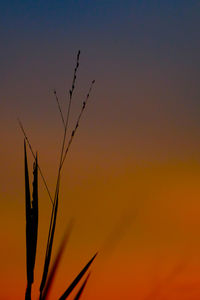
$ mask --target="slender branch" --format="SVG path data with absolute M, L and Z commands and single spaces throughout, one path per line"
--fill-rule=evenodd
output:
M 61 117 L 63 125 L 65 126 L 65 123 L 62 111 L 58 96 L 56 91 L 54 88 L 54 93 L 55 97 L 58 107 Z
M 65 160 L 70 147 L 72 143 L 74 137 L 79 126 L 80 121 L 87 104 L 89 98 L 94 84 L 95 82 L 95 80 L 93 80 L 90 87 L 86 97 L 85 101 L 83 101 L 82 107 L 77 119 L 77 121 L 74 129 L 71 134 L 71 136 L 66 149 L 64 154 L 63 159 L 61 165 L 61 169 L 63 165 Z
M 55 194 L 54 202 L 55 201 L 57 192 L 58 190 L 58 185 L 60 181 L 60 174 L 62 165 L 64 150 L 66 140 L 66 136 L 68 127 L 69 119 L 71 108 L 71 104 L 75 87 L 75 83 L 76 81 L 78 68 L 79 66 L 80 50 L 79 50 L 77 55 L 76 64 L 74 71 L 73 79 L 72 82 L 72 86 L 70 90 L 69 91 L 69 104 L 68 104 L 66 120 L 64 123 L 65 124 L 64 129 L 64 134 L 63 139 L 60 156 L 60 159 L 58 171 L 56 187 Z
M 25 140 L 26 140 L 30 150 L 32 154 L 34 159 L 36 159 L 36 156 L 34 152 L 30 142 L 27 135 L 21 122 L 19 118 L 18 121 L 18 122 L 24 136 Z M 39 165 L 38 164 L 38 169 L 42 178 L 44 184 L 50 199 L 53 205 L 53 202 L 48 186 L 44 176 L 41 169 Z

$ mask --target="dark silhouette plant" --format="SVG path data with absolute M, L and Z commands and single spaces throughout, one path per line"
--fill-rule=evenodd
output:
M 37 246 L 38 226 L 38 172 L 39 172 L 52 204 L 52 209 L 47 242 L 43 272 L 39 291 L 40 293 L 39 300 L 44 300 L 48 298 L 49 294 L 58 265 L 71 231 L 71 223 L 69 226 L 65 234 L 62 242 L 58 251 L 54 262 L 49 273 L 52 251 L 55 232 L 59 199 L 60 184 L 61 178 L 61 173 L 65 160 L 78 128 L 92 90 L 95 81 L 93 80 L 85 99 L 82 104 L 81 109 L 76 121 L 75 126 L 68 141 L 66 137 L 68 128 L 73 96 L 75 88 L 77 73 L 79 67 L 80 51 L 78 51 L 71 88 L 69 91 L 69 100 L 67 108 L 66 118 L 61 108 L 58 96 L 56 90 L 54 90 L 55 97 L 58 107 L 62 122 L 64 127 L 64 131 L 57 176 L 55 192 L 53 198 L 50 192 L 46 181 L 42 171 L 38 163 L 37 155 L 34 151 L 32 147 L 29 139 L 20 120 L 19 119 L 19 124 L 24 136 L 24 150 L 25 172 L 25 192 L 26 214 L 26 256 L 27 278 L 27 285 L 25 295 L 25 300 L 31 300 L 31 291 L 34 280 L 34 270 Z M 83 268 L 65 291 L 58 299 L 61 300 L 67 299 L 83 277 L 96 257 L 97 253 L 96 253 Z M 32 201 L 30 194 L 29 176 L 26 145 L 27 147 L 27 144 L 34 159 L 33 174 L 33 186 Z M 90 273 L 89 273 L 79 289 L 74 299 L 74 300 L 79 300 L 88 280 Z

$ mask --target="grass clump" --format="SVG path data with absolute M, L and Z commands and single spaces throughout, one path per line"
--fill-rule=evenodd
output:
M 58 169 L 54 197 L 50 193 L 48 186 L 42 171 L 38 163 L 37 154 L 34 152 L 29 139 L 20 120 L 18 121 L 24 137 L 24 154 L 25 176 L 25 192 L 26 214 L 26 256 L 27 278 L 27 285 L 25 295 L 25 300 L 31 300 L 31 291 L 34 280 L 34 269 L 36 256 L 38 229 L 38 171 L 40 174 L 43 182 L 48 194 L 50 200 L 52 204 L 52 209 L 48 236 L 43 270 L 41 282 L 39 290 L 39 300 L 44 300 L 48 298 L 60 259 L 64 250 L 70 234 L 72 225 L 71 222 L 68 227 L 56 256 L 55 260 L 51 268 L 50 267 L 56 224 L 59 201 L 59 196 L 62 168 L 69 150 L 80 123 L 80 121 L 85 109 L 95 81 L 93 80 L 85 99 L 82 104 L 81 109 L 76 121 L 75 126 L 71 133 L 69 140 L 67 142 L 67 133 L 72 103 L 76 82 L 80 56 L 80 51 L 78 51 L 73 77 L 71 89 L 69 91 L 69 101 L 67 106 L 66 115 L 62 111 L 56 89 L 54 93 L 58 108 L 64 129 Z M 64 292 L 58 299 L 61 300 L 67 299 L 84 276 L 97 255 L 97 252 L 83 268 Z M 27 144 L 34 158 L 33 175 L 33 185 L 32 200 L 30 195 L 29 174 L 28 168 L 27 153 Z M 89 273 L 79 289 L 74 299 L 75 300 L 80 299 L 80 298 L 88 280 L 91 273 Z

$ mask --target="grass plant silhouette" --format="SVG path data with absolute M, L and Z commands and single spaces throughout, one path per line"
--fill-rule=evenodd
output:
M 37 155 L 34 151 L 29 139 L 24 129 L 22 122 L 18 119 L 21 130 L 24 136 L 24 154 L 25 176 L 25 192 L 26 214 L 26 257 L 27 279 L 27 285 L 25 295 L 25 300 L 31 300 L 31 292 L 34 281 L 34 271 L 37 247 L 38 225 L 38 170 L 40 174 L 52 204 L 52 209 L 47 242 L 45 258 L 42 277 L 39 292 L 39 300 L 44 300 L 48 298 L 55 274 L 63 252 L 71 231 L 71 225 L 68 227 L 56 256 L 55 260 L 49 273 L 49 271 L 54 238 L 56 225 L 59 197 L 61 177 L 61 173 L 65 160 L 74 138 L 80 123 L 80 121 L 85 109 L 95 81 L 93 80 L 90 87 L 77 118 L 74 128 L 68 141 L 66 137 L 68 128 L 71 109 L 79 65 L 80 51 L 78 51 L 73 77 L 71 89 L 69 91 L 69 100 L 65 117 L 60 105 L 56 90 L 54 90 L 54 93 L 61 119 L 64 127 L 64 131 L 57 175 L 54 197 L 52 197 L 45 178 L 41 169 L 38 163 Z M 97 255 L 97 252 L 83 268 L 75 278 L 59 299 L 62 300 L 66 299 L 70 295 L 86 273 Z M 33 186 L 32 201 L 30 194 L 29 176 L 27 156 L 27 144 L 34 159 L 33 174 Z M 89 273 L 79 289 L 74 299 L 76 300 L 80 298 L 88 280 L 90 273 Z

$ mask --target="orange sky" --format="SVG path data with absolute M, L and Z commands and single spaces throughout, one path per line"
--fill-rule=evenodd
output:
M 153 293 L 157 286 L 156 299 L 178 299 L 190 297 L 197 299 L 200 294 L 199 288 L 200 262 L 199 258 L 200 242 L 198 238 L 200 221 L 199 216 L 200 205 L 198 200 L 200 195 L 198 164 L 190 159 L 180 162 L 176 161 L 160 162 L 153 161 L 149 162 L 135 161 L 128 156 L 119 160 L 111 156 L 110 160 L 104 161 L 98 153 L 98 158 L 88 155 L 87 151 L 79 152 L 80 143 L 77 138 L 70 158 L 66 164 L 62 181 L 61 195 L 54 250 L 57 248 L 69 218 L 74 217 L 75 223 L 73 232 L 58 271 L 51 299 L 55 299 L 55 296 L 60 295 L 66 286 L 85 263 L 99 249 L 101 254 L 92 268 L 92 276 L 84 295 L 82 299 L 122 299 L 123 295 L 143 299 L 149 294 Z M 11 157 L 16 163 L 10 163 L 9 172 L 6 166 L 1 180 L 5 182 L 2 192 L 7 202 L 1 202 L 1 238 L 3 242 L 1 248 L 2 263 L 1 267 L 4 271 L 1 278 L 5 289 L 5 296 L 1 299 L 20 299 L 24 292 L 25 284 L 25 229 L 23 175 L 23 155 L 22 138 L 18 132 L 19 137 L 18 148 L 18 158 Z M 36 267 L 36 286 L 38 286 L 42 271 L 46 239 L 51 205 L 42 184 L 40 190 L 40 204 L 39 237 Z M 168 284 L 164 283 L 179 266 L 183 267 Z M 50 183 L 55 174 L 51 166 L 50 171 L 46 173 Z M 51 158 L 47 155 L 44 160 L 44 164 L 50 162 Z M 17 286 L 15 291 L 9 289 L 10 284 Z M 8 147 L 7 152 L 12 153 L 12 148 Z
M 74 218 L 75 222 L 71 237 L 58 270 L 52 293 L 52 300 L 61 295 L 66 287 L 89 259 L 99 250 L 99 254 L 92 268 L 92 274 L 83 296 L 83 300 L 131 299 L 146 300 L 200 300 L 200 217 L 200 181 L 199 62 L 199 1 L 172 0 L 164 1 L 135 1 L 131 0 L 91 1 L 13 1 L 2 2 L 0 7 L 1 31 L 1 65 L 0 136 L 1 140 L 0 155 L 0 245 L 1 266 L 0 270 L 1 300 L 20 299 L 24 297 L 26 282 L 23 137 L 16 119 L 21 119 L 34 149 L 38 151 L 39 162 L 52 194 L 54 193 L 63 128 L 52 90 L 57 89 L 61 105 L 65 112 L 74 68 L 77 50 L 81 48 L 80 67 L 78 73 L 70 120 L 70 133 L 74 126 L 76 118 L 91 81 L 97 79 L 86 110 L 63 169 L 58 217 L 53 252 L 54 257 L 69 219 Z M 51 211 L 51 203 L 39 176 L 39 231 L 33 299 L 37 298 L 42 271 Z M 29 169 L 31 175 L 32 157 L 28 151 Z

